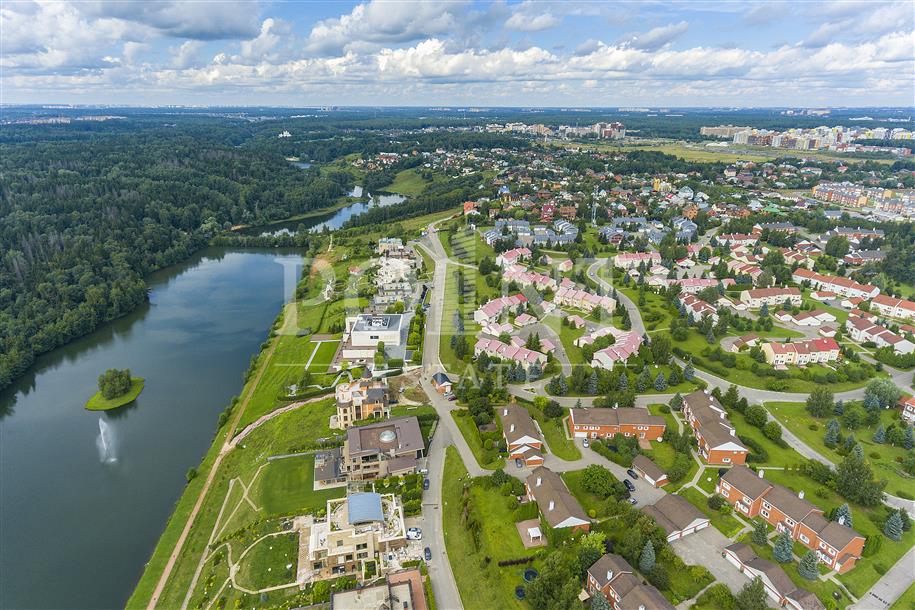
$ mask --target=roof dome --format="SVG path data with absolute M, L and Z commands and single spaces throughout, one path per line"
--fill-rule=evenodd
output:
M 388 443 L 393 443 L 396 439 L 396 433 L 392 430 L 385 430 L 379 434 L 379 438 L 381 442 Z

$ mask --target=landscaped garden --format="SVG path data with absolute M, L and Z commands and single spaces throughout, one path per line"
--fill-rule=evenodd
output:
M 482 433 L 468 411 L 451 411 L 453 418 L 481 468 L 490 470 L 503 467 L 506 460 L 499 453 L 498 448 L 502 438 L 498 425 L 498 419 L 495 420 L 495 430 L 486 433 Z
M 544 397 L 536 397 L 533 403 L 517 398 L 518 403 L 526 408 L 537 422 L 544 436 L 544 440 L 552 453 L 561 459 L 569 461 L 578 460 L 581 456 L 581 452 L 572 438 L 568 437 L 564 416 L 568 413 L 565 409 L 561 409 L 561 415 L 557 417 L 548 417 L 544 410 L 549 401 Z

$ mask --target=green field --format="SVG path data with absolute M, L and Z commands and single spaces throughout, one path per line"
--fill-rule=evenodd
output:
M 890 610 L 915 610 L 915 582 L 913 582 L 903 594 L 890 608 Z
M 311 359 L 311 363 L 308 368 L 309 371 L 317 373 L 323 373 L 327 372 L 340 342 L 334 341 L 332 342 L 311 343 L 318 350 L 312 355 L 308 355 Z
M 236 577 L 239 584 L 244 587 L 255 590 L 295 582 L 299 540 L 298 533 L 283 533 L 273 536 L 263 538 L 248 549 L 246 555 L 241 559 L 238 573 Z
M 444 539 L 455 580 L 464 608 L 468 610 L 521 609 L 527 607 L 514 598 L 514 587 L 524 583 L 521 576 L 526 566 L 497 567 L 497 562 L 506 559 L 514 559 L 535 554 L 537 549 L 530 551 L 524 549 L 514 525 L 516 518 L 507 505 L 508 498 L 477 480 L 471 481 L 456 449 L 448 445 L 446 452 L 442 494 Z M 462 497 L 467 483 L 469 498 L 480 525 L 479 548 L 474 542 L 473 536 L 462 521 Z
M 455 315 L 459 316 L 463 321 L 465 334 L 468 346 L 468 353 L 472 356 L 475 339 L 480 327 L 473 320 L 472 312 L 476 309 L 474 279 L 477 274 L 476 270 L 464 268 L 465 276 L 463 289 L 461 292 L 464 302 L 459 304 L 459 294 L 457 278 L 455 271 L 460 267 L 448 264 L 445 281 L 445 294 L 441 321 L 440 358 L 446 369 L 451 372 L 462 373 L 466 366 L 456 355 L 450 343 L 451 337 L 458 333 L 455 321 Z
M 327 500 L 345 496 L 346 487 L 341 487 L 314 492 L 314 454 L 305 454 L 301 456 L 279 459 L 270 461 L 262 472 L 254 493 L 266 513 L 271 516 L 299 514 L 306 514 L 325 508 Z
M 134 401 L 140 394 L 144 388 L 145 382 L 144 378 L 132 377 L 130 387 L 126 393 L 108 400 L 102 396 L 101 391 L 97 392 L 86 402 L 85 409 L 92 411 L 101 411 L 114 409 L 128 404 Z
M 539 425 L 550 451 L 558 458 L 568 461 L 573 461 L 581 458 L 581 452 L 572 439 L 567 437 L 563 418 L 547 418 L 539 408 L 532 403 L 522 400 L 517 401 L 528 410 Z
M 394 182 L 384 188 L 383 190 L 407 196 L 416 196 L 422 194 L 429 185 L 443 180 L 444 178 L 439 174 L 433 174 L 433 181 L 426 181 L 420 174 L 418 168 L 410 168 L 412 169 L 402 170 L 396 174 Z
M 886 492 L 895 495 L 902 493 L 911 495 L 915 490 L 915 477 L 908 476 L 898 465 L 897 459 L 902 459 L 908 452 L 905 448 L 877 443 L 872 440 L 877 426 L 862 426 L 850 432 L 842 425 L 840 433 L 844 436 L 851 432 L 864 449 L 865 455 L 873 467 L 875 476 L 887 481 Z M 827 419 L 816 419 L 807 412 L 803 403 L 769 402 L 764 405 L 772 415 L 806 444 L 834 463 L 839 463 L 844 458 L 836 450 L 825 447 L 824 440 Z M 898 427 L 905 425 L 900 418 L 898 410 L 882 410 L 879 418 L 885 429 L 894 424 Z M 811 426 L 815 426 L 817 430 L 810 430 Z

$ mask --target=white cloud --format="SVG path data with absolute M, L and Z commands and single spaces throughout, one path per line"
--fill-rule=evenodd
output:
M 912 29 L 915 25 L 915 11 L 911 2 L 902 2 L 883 4 L 870 2 L 858 3 L 839 3 L 826 9 L 826 16 L 832 18 L 837 17 L 838 19 L 825 22 L 804 40 L 805 46 L 815 47 L 824 46 L 836 41 L 857 41 L 904 29 Z
M 645 33 L 632 35 L 623 40 L 622 43 L 634 48 L 649 50 L 653 50 L 661 48 L 668 44 L 686 32 L 689 26 L 685 20 L 675 24 L 671 24 L 654 28 Z
M 246 38 L 257 34 L 259 23 L 259 7 L 256 2 L 232 0 L 183 1 L 179 0 L 136 1 L 130 0 L 100 0 L 75 4 L 88 16 L 99 18 L 111 18 L 144 25 L 168 36 L 206 40 Z
M 177 47 L 173 47 L 169 49 L 172 57 L 170 63 L 171 67 L 182 69 L 195 66 L 200 62 L 200 52 L 204 44 L 202 41 L 194 40 L 187 40 Z
M 512 14 L 506 22 L 505 27 L 515 30 L 529 32 L 540 31 L 558 26 L 563 21 L 549 12 L 532 15 L 520 11 Z

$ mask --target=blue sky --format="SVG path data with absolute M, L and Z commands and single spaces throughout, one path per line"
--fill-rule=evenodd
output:
M 60 103 L 278 105 L 726 106 L 838 106 L 915 105 L 915 6 L 911 0 L 899 2 L 540 2 L 404 1 L 334 2 L 157 2 L 101 1 L 4 1 L 0 8 L 0 103 Z

